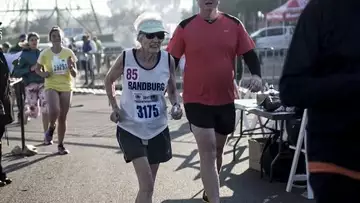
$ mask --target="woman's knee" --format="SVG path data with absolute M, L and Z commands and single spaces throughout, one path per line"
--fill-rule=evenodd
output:
M 154 181 L 150 179 L 145 181 L 140 182 L 139 186 L 139 190 L 140 192 L 145 194 L 152 195 L 154 190 Z

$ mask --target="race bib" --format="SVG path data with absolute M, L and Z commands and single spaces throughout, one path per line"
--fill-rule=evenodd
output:
M 57 75 L 62 75 L 67 73 L 68 69 L 68 67 L 67 60 L 63 59 L 61 59 L 57 56 L 54 56 L 52 60 L 52 65 L 53 73 Z
M 139 122 L 146 122 L 157 119 L 160 115 L 161 105 L 161 95 L 148 93 L 134 93 L 134 114 L 135 112 L 134 118 Z

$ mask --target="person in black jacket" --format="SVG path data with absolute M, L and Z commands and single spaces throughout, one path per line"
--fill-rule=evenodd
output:
M 11 108 L 10 84 L 9 75 L 10 77 L 9 69 L 5 58 L 3 54 L 3 53 L 0 52 L 0 187 L 7 185 L 5 184 L 9 184 L 13 181 L 7 177 L 3 170 L 1 163 L 2 151 L 2 146 L 1 139 L 3 136 L 5 132 L 5 126 L 13 122 L 12 107 Z M 2 38 L 1 29 L 0 31 L 0 39 Z
M 307 139 L 307 153 L 309 161 L 310 181 L 317 203 L 328 203 L 332 202 L 353 203 L 360 203 L 360 160 L 360 137 L 358 133 L 358 128 L 360 121 L 359 101 L 355 98 L 360 94 L 360 39 L 360 27 L 358 23 L 360 16 L 360 0 L 345 0 L 340 2 L 336 0 L 311 0 L 303 12 L 297 24 L 284 66 L 283 74 L 280 80 L 280 97 L 285 106 L 295 106 L 308 110 Z

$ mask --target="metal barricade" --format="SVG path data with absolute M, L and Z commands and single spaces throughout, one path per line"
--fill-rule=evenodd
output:
M 268 83 L 273 84 L 276 86 L 278 85 L 280 77 L 281 76 L 283 67 L 287 52 L 287 49 L 261 48 L 263 49 L 257 49 L 255 50 L 258 56 L 261 66 L 261 74 L 264 81 L 264 82 Z M 244 68 L 244 75 L 243 79 L 245 79 L 245 80 L 251 76 L 250 72 L 248 68 Z M 245 67 L 247 67 L 246 65 L 245 63 Z

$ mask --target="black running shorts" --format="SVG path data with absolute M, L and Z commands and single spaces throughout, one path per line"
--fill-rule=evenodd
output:
M 162 132 L 153 138 L 149 140 L 145 141 L 139 138 L 125 130 L 117 126 L 117 134 L 116 132 L 117 137 L 120 147 L 123 152 L 126 163 L 128 163 L 138 158 L 143 157 L 147 157 L 150 165 L 157 164 L 169 161 L 172 157 L 172 153 L 171 142 L 169 133 L 169 129 L 167 128 Z
M 235 114 L 235 107 L 234 103 L 218 106 L 213 106 L 205 105 L 197 103 L 185 103 L 184 106 L 187 118 L 190 124 L 202 128 L 214 128 L 215 132 L 220 134 L 225 135 L 231 134 L 234 130 L 235 120 L 236 115 Z

